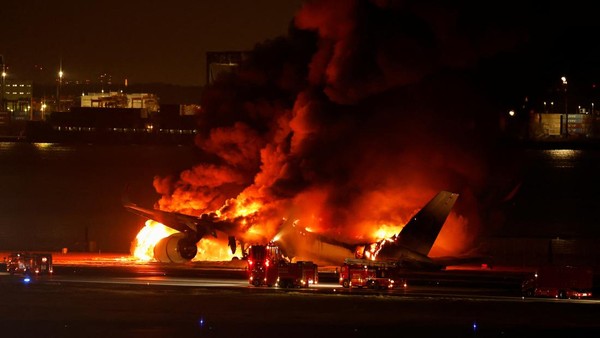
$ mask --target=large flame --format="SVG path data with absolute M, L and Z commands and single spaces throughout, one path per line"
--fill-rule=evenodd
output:
M 177 232 L 177 231 L 152 220 L 147 220 L 144 227 L 139 231 L 132 245 L 132 255 L 137 259 L 141 261 L 149 261 L 154 260 L 154 247 L 160 240 L 172 234 Z
M 375 233 L 375 241 L 370 245 L 364 249 L 364 259 L 376 260 L 377 256 L 385 244 L 389 242 L 393 242 L 398 234 L 403 228 L 403 226 L 391 225 L 384 224 L 377 227 Z
M 245 241 L 263 242 L 266 237 L 265 233 L 265 229 L 258 223 L 253 222 L 253 215 L 257 213 L 261 208 L 261 204 L 257 201 L 247 201 L 243 199 L 236 200 L 228 200 L 225 206 L 215 212 L 219 219 L 226 220 L 231 220 L 237 223 L 240 227 L 240 231 L 244 232 L 240 237 Z M 177 232 L 177 231 L 158 222 L 149 219 L 138 233 L 132 245 L 132 255 L 137 259 L 141 261 L 150 261 L 154 260 L 154 248 L 159 241 Z M 216 238 L 206 237 L 200 240 L 197 244 L 198 253 L 192 261 L 206 260 L 215 261 L 226 261 L 234 258 L 243 256 L 243 247 L 237 246 L 236 251 L 232 253 L 228 245 L 226 234 L 221 234 Z
M 403 226 L 401 225 L 393 225 L 383 224 L 378 226 L 377 226 L 375 231 L 374 233 L 374 237 L 376 240 L 378 242 L 382 240 L 389 239 L 393 238 L 395 236 L 402 230 Z
M 177 231 L 153 220 L 147 220 L 144 227 L 138 233 L 132 245 L 132 254 L 135 259 L 146 262 L 155 260 L 154 255 L 154 247 L 159 241 L 177 232 Z M 231 252 L 226 242 L 211 238 L 204 238 L 197 243 L 198 253 L 193 260 L 196 261 L 204 260 L 209 261 L 225 261 L 242 256 L 242 248 L 238 247 L 235 253 Z
M 237 247 L 235 253 L 232 253 L 226 242 L 227 241 L 220 241 L 219 238 L 215 239 L 211 238 L 204 238 L 198 242 L 198 253 L 192 261 L 229 261 L 236 257 L 242 257 L 242 247 Z

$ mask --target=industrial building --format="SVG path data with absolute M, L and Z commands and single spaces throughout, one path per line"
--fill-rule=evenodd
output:
M 111 108 L 136 108 L 141 110 L 142 117 L 145 118 L 160 111 L 159 100 L 154 94 L 141 93 L 126 94 L 122 92 L 94 93 L 85 94 L 81 96 L 80 107 Z
M 11 120 L 26 120 L 30 118 L 33 98 L 32 91 L 32 81 L 4 80 L 2 88 L 2 107 L 1 111 L 11 112 Z
M 560 137 L 564 135 L 569 135 L 573 137 L 580 137 L 587 138 L 598 137 L 600 124 L 600 119 L 596 116 L 589 114 L 571 114 L 533 113 L 529 122 L 530 134 L 530 138 L 534 140 L 556 137 Z

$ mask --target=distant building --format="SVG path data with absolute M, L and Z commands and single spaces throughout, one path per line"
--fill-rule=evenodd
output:
M 118 92 L 109 92 L 107 93 L 91 93 L 81 96 L 81 107 L 108 108 L 137 108 L 141 109 L 142 117 L 146 118 L 151 115 L 158 112 L 160 108 L 158 97 L 153 94 L 143 93 L 126 94 Z
M 32 81 L 5 80 L 3 92 L 4 110 L 10 112 L 13 120 L 22 120 L 29 119 L 31 113 L 32 99 Z
M 598 137 L 597 132 L 598 118 L 590 114 L 569 114 L 567 119 L 567 114 L 550 114 L 532 113 L 530 123 L 530 134 L 532 139 L 542 139 L 550 137 L 559 137 L 567 134 L 572 136 L 587 137 Z

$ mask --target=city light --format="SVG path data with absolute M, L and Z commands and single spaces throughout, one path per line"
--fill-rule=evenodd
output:
M 61 93 L 62 79 L 64 75 L 64 73 L 62 69 L 62 59 L 61 59 L 59 68 L 58 77 L 59 77 L 58 80 L 57 90 L 56 101 L 57 111 L 62 111 L 61 106 Z

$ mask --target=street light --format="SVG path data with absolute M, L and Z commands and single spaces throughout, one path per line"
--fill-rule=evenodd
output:
M 567 80 L 565 76 L 564 76 L 562 77 L 561 78 L 562 84 L 564 85 L 565 99 L 565 134 L 568 138 L 569 135 L 568 124 L 568 107 L 567 88 Z
M 5 70 L 5 66 L 6 65 L 2 64 L 2 75 L 1 73 L 2 79 L 2 86 L 1 91 L 2 89 L 1 100 L 0 104 L 1 102 L 0 109 L 1 111 L 5 111 L 5 79 L 7 75 L 6 71 Z
M 61 61 L 60 69 L 58 73 L 59 79 L 58 78 L 57 97 L 57 111 L 61 111 L 61 103 L 60 94 L 62 82 L 62 79 L 64 74 L 62 70 L 62 63 Z

